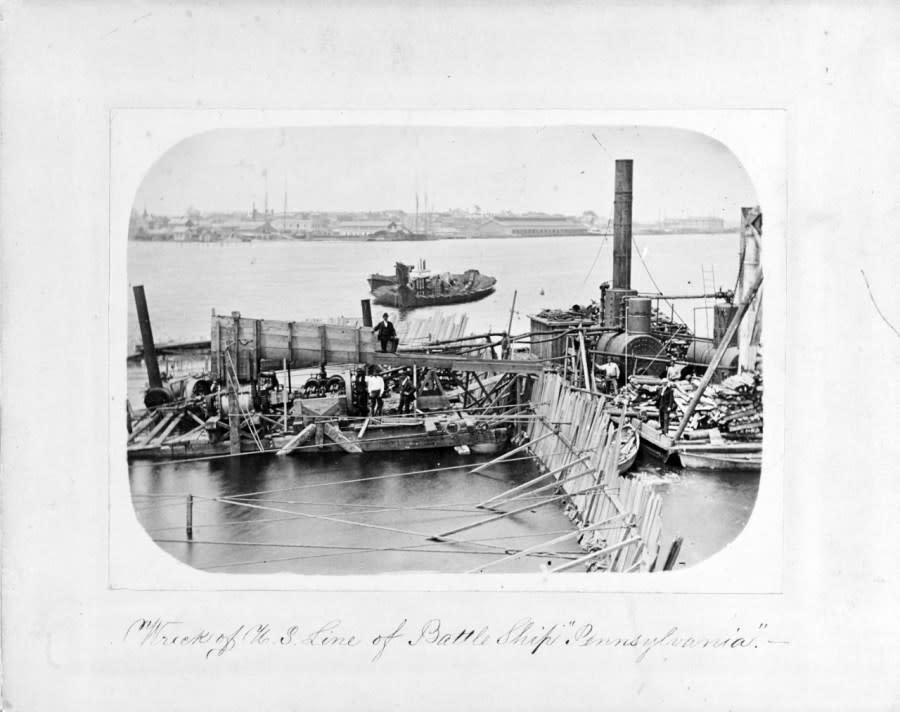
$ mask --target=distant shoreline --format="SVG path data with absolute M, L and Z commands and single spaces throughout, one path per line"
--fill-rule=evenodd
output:
M 321 235 L 297 237 L 283 235 L 262 236 L 245 239 L 221 238 L 206 239 L 188 238 L 183 239 L 134 237 L 129 238 L 129 242 L 157 243 L 236 244 L 254 242 L 338 242 L 342 243 L 359 242 L 383 243 L 388 242 L 425 242 L 493 239 L 498 240 L 534 239 L 554 237 L 561 238 L 612 237 L 613 233 L 581 233 L 550 235 L 521 235 L 507 236 L 485 235 L 450 236 L 436 236 L 425 238 L 418 237 L 406 238 L 375 239 L 365 236 L 354 236 L 350 237 Z M 739 232 L 739 227 L 735 227 L 712 231 L 700 230 L 666 231 L 651 229 L 642 229 L 632 230 L 632 234 L 676 237 L 688 235 L 729 235 Z

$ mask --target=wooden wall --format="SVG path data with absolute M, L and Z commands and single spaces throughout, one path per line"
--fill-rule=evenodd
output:
M 260 370 L 281 368 L 284 359 L 291 368 L 315 366 L 324 361 L 328 363 L 363 363 L 374 351 L 374 337 L 370 328 L 240 317 L 213 315 L 211 326 L 211 366 L 213 378 L 225 378 L 226 350 L 233 346 L 237 327 L 238 346 L 236 366 L 240 380 L 257 379 Z

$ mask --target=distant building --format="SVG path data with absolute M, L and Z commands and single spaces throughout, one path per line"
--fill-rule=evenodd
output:
M 662 221 L 661 228 L 663 232 L 684 233 L 713 233 L 722 232 L 726 229 L 724 219 L 715 217 L 687 217 L 685 218 L 667 218 Z
M 271 218 L 269 222 L 273 229 L 280 232 L 292 234 L 304 234 L 313 230 L 313 219 L 288 215 L 286 216 L 279 216 Z
M 496 216 L 475 227 L 474 235 L 480 237 L 532 237 L 578 235 L 587 235 L 587 229 L 585 225 L 570 218 L 559 216 Z
M 403 231 L 410 232 L 406 227 L 394 220 L 386 221 L 382 219 L 376 220 L 346 220 L 338 222 L 332 226 L 332 230 L 337 236 L 348 238 L 360 237 L 364 238 L 383 233 L 392 234 Z

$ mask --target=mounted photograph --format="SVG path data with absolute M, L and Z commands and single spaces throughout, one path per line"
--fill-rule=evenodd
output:
M 490 127 L 379 125 L 219 129 L 189 136 L 157 158 L 134 196 L 128 228 L 127 413 L 123 413 L 131 501 L 138 523 L 162 552 L 200 571 L 237 574 L 375 575 L 380 574 L 654 573 L 661 576 L 702 563 L 740 536 L 753 512 L 763 472 L 762 247 L 764 209 L 744 168 L 728 147 L 703 133 L 663 126 L 575 125 Z

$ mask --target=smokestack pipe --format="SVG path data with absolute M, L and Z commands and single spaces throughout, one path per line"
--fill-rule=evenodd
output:
M 148 379 L 150 388 L 162 388 L 162 383 L 149 314 L 143 285 L 134 285 L 133 290 L 143 346 L 143 351 L 142 355 L 148 375 Z
M 633 162 L 630 158 L 623 160 L 616 160 L 615 165 L 614 238 L 613 273 L 612 288 L 630 290 L 632 242 L 632 184 Z

